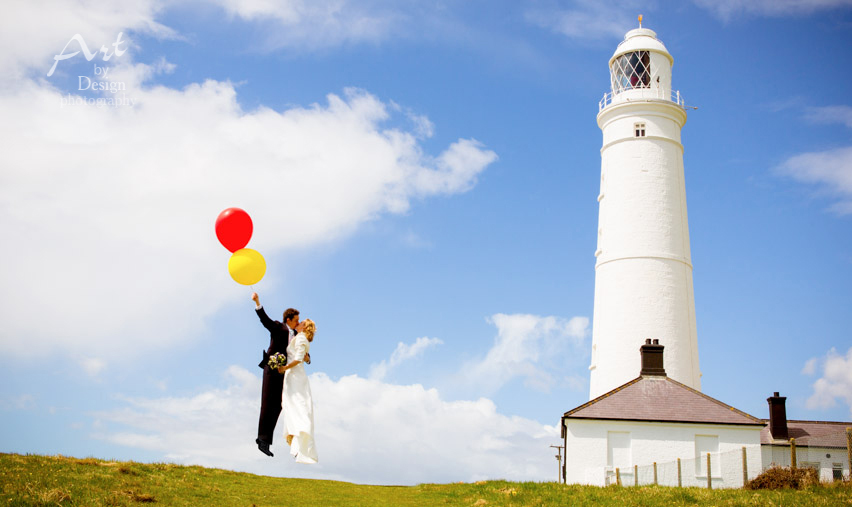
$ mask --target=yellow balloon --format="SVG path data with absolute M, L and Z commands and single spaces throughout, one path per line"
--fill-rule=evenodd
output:
M 265 274 L 266 268 L 266 264 L 262 255 L 254 249 L 244 248 L 234 252 L 231 257 L 228 263 L 228 269 L 231 276 L 236 282 L 245 285 L 252 285 L 260 281 Z

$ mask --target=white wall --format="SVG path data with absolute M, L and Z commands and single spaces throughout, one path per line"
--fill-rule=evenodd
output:
M 846 449 L 818 447 L 808 447 L 798 446 L 796 452 L 798 466 L 802 467 L 807 463 L 819 463 L 820 481 L 829 482 L 833 480 L 833 469 L 835 464 L 840 464 L 843 471 L 843 476 L 849 478 L 848 458 Z M 764 468 L 775 466 L 790 466 L 790 446 L 781 446 L 763 445 L 762 450 L 762 459 Z
M 697 474 L 694 460 L 696 435 L 718 436 L 719 452 L 711 455 L 711 468 L 716 470 L 715 459 L 720 461 L 719 473 L 711 477 L 713 488 L 743 487 L 742 462 L 742 446 L 748 447 L 747 465 L 749 477 L 757 476 L 762 467 L 760 449 L 760 435 L 761 427 L 702 424 L 585 420 L 568 418 L 565 423 L 566 431 L 566 478 L 568 483 L 589 484 L 603 486 L 607 484 L 607 475 L 615 472 L 608 465 L 608 433 L 613 432 L 629 432 L 630 449 L 629 456 L 631 462 L 622 471 L 622 485 L 629 486 L 634 484 L 633 465 L 638 465 L 640 484 L 653 483 L 653 463 L 658 462 L 658 484 L 677 486 L 677 458 L 681 459 L 682 486 L 707 487 L 707 475 Z

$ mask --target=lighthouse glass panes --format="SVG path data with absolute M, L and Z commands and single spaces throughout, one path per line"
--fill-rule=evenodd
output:
M 613 94 L 626 90 L 637 88 L 649 88 L 651 80 L 650 63 L 650 56 L 648 51 L 637 51 L 622 55 L 613 62 L 611 72 Z
M 635 137 L 645 137 L 645 123 L 635 123 L 634 125 L 634 129 Z

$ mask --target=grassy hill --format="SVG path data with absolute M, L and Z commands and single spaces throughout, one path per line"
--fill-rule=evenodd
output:
M 641 487 L 637 488 L 566 486 L 555 483 L 518 483 L 502 481 L 449 484 L 424 484 L 410 487 L 396 486 L 392 487 L 360 485 L 333 481 L 275 478 L 195 466 L 104 461 L 92 458 L 81 459 L 58 456 L 0 454 L 0 506 L 39 505 L 67 505 L 108 506 L 154 504 L 162 505 L 265 506 L 315 506 L 329 505 L 394 506 L 453 505 L 478 506 L 525 505 L 589 505 L 594 504 L 658 506 L 703 504 L 712 505 L 852 505 L 852 490 L 849 486 L 835 487 L 817 487 L 804 491 L 777 491 L 709 490 L 694 488 Z

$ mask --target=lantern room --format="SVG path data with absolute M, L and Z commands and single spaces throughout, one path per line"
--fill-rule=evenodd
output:
M 652 30 L 642 27 L 628 31 L 623 41 L 619 44 L 609 62 L 611 82 L 611 92 L 606 94 L 600 104 L 601 110 L 611 104 L 634 100 L 659 100 L 672 101 L 680 105 L 684 105 L 678 92 L 672 92 L 672 72 L 673 58 L 664 45 Z

